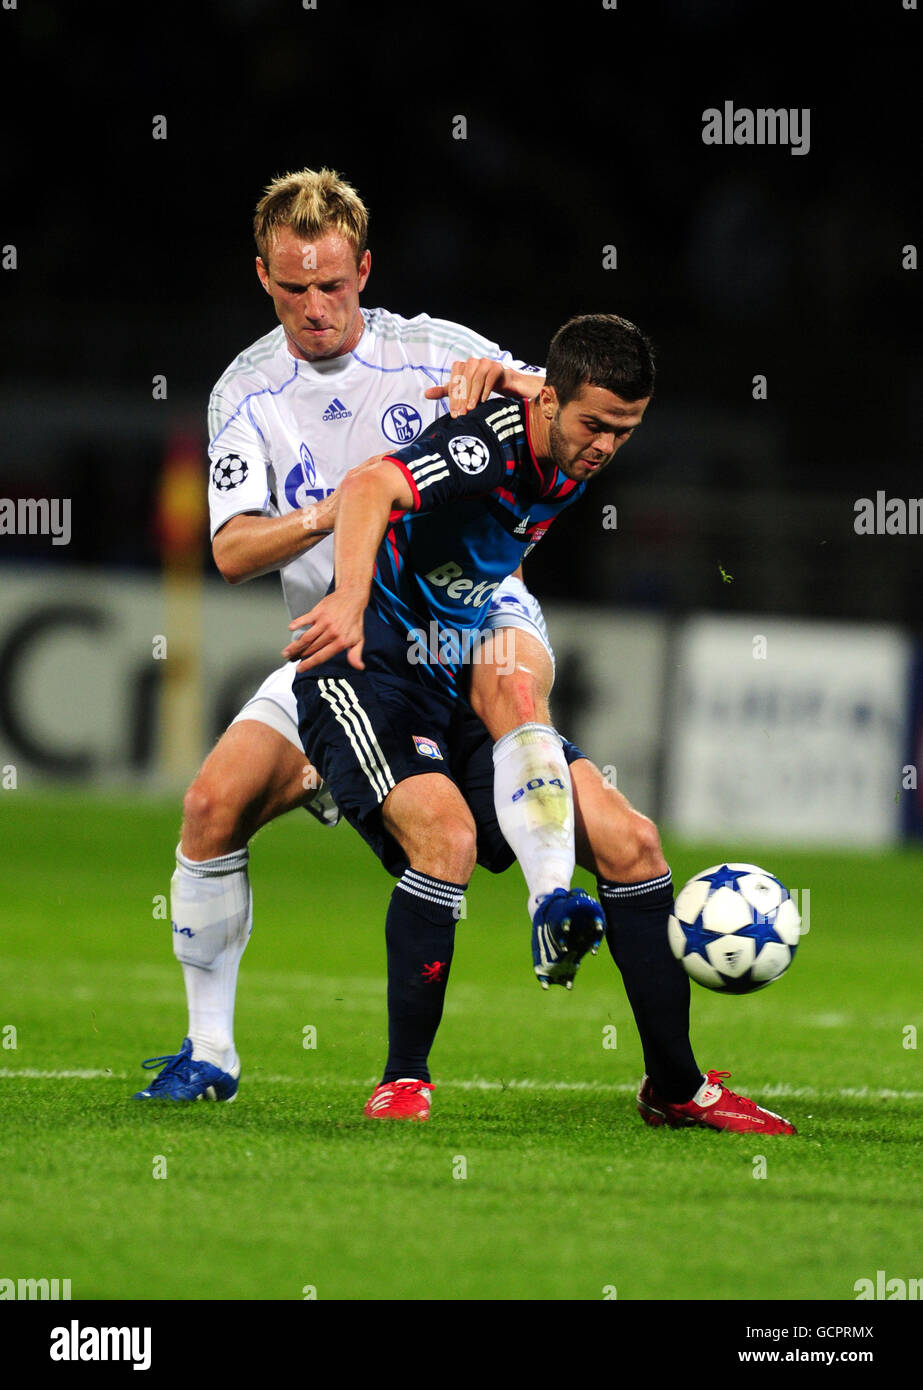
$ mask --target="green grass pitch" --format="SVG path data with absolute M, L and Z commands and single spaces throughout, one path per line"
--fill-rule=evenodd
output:
M 919 854 L 776 853 L 753 844 L 667 848 L 677 883 L 722 857 L 755 859 L 810 897 L 811 928 L 787 977 L 747 999 L 719 997 L 693 985 L 693 1038 L 701 1065 L 731 1070 L 732 1086 L 793 1118 L 799 1136 L 772 1138 L 649 1129 L 634 1112 L 641 1051 L 618 975 L 605 949 L 583 965 L 574 991 L 541 992 L 532 975 L 523 881 L 517 868 L 498 879 L 477 871 L 459 930 L 446 1014 L 431 1061 L 437 1086 L 429 1125 L 368 1122 L 361 1110 L 384 1061 L 385 1039 L 383 918 L 391 881 L 347 825 L 329 832 L 299 812 L 258 835 L 251 856 L 256 928 L 242 964 L 236 1029 L 244 1076 L 235 1104 L 182 1107 L 133 1103 L 142 1058 L 175 1051 L 185 1031 L 183 980 L 155 900 L 169 892 L 178 803 L 38 798 L 7 790 L 0 805 L 5 864 L 0 962 L 0 1278 L 70 1278 L 73 1298 L 417 1300 L 853 1299 L 860 1278 L 918 1276 L 918 1178 L 914 1163 L 921 1085 L 914 1029 L 920 1025 Z

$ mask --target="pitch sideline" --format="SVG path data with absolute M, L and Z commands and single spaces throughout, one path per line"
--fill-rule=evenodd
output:
M 629 1083 L 546 1081 L 524 1078 L 506 1080 L 473 1079 L 440 1079 L 439 1090 L 489 1091 L 524 1090 L 536 1091 L 635 1094 L 637 1083 Z M 916 1090 L 874 1089 L 867 1087 L 823 1088 L 769 1084 L 758 1088 L 761 1097 L 795 1099 L 871 1099 L 916 1102 L 923 1100 L 923 1091 Z M 33 1079 L 91 1080 L 104 1079 L 126 1081 L 129 1074 L 102 1069 L 45 1070 L 34 1068 L 0 1068 L 0 1080 Z M 264 1075 L 251 1073 L 253 1084 L 332 1085 L 347 1086 L 376 1084 L 372 1076 L 354 1082 L 338 1078 L 312 1076 Z

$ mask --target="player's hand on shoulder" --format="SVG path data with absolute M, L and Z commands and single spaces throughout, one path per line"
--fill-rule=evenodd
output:
M 438 399 L 448 396 L 450 415 L 454 418 L 463 415 L 480 403 L 486 401 L 493 392 L 503 392 L 506 370 L 502 364 L 490 358 L 473 357 L 453 362 L 448 384 L 430 388 L 423 394 L 430 399 Z
M 346 650 L 349 663 L 356 669 L 363 669 L 362 652 L 364 637 L 363 623 L 366 600 L 361 594 L 336 590 L 326 596 L 308 613 L 292 621 L 289 625 L 290 631 L 299 632 L 281 653 L 287 661 L 298 661 L 297 671 L 303 672 L 319 665 Z

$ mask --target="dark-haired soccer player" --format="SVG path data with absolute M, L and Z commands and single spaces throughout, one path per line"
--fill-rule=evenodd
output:
M 574 318 L 556 334 L 548 352 L 545 384 L 533 401 L 486 402 L 460 420 L 440 420 L 408 447 L 369 460 L 341 483 L 336 524 L 333 591 L 292 626 L 309 628 L 287 650 L 301 660 L 294 686 L 306 752 L 331 787 L 337 803 L 398 880 L 387 915 L 389 1053 L 383 1077 L 365 1111 L 380 1118 L 427 1118 L 430 1102 L 429 1052 L 441 1017 L 459 904 L 476 861 L 496 871 L 510 864 L 509 841 L 525 869 L 542 848 L 532 826 L 545 824 L 556 799 L 553 775 L 497 780 L 495 812 L 492 761 L 502 761 L 503 739 L 495 748 L 464 699 L 462 677 L 492 593 L 640 426 L 654 386 L 650 347 L 636 326 L 611 314 Z M 647 1122 L 791 1133 L 791 1123 L 728 1091 L 717 1072 L 701 1073 L 688 1038 L 689 981 L 669 950 L 666 923 L 672 904 L 671 877 L 653 827 L 634 875 L 616 882 L 606 877 L 607 841 L 624 823 L 624 798 L 607 788 L 598 805 L 583 804 L 574 778 L 578 858 L 597 874 L 611 952 L 622 972 L 644 1046 L 647 1069 L 638 1104 Z M 570 949 L 563 922 L 550 923 L 550 950 L 578 958 L 590 945 L 589 936 Z M 533 950 L 542 955 L 542 905 L 533 922 Z M 579 750 L 563 745 L 564 764 L 585 762 Z M 456 633 L 456 651 L 439 635 Z M 429 639 L 428 660 L 418 657 Z

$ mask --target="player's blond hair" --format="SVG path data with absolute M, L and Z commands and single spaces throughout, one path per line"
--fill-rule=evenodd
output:
M 253 229 L 258 252 L 267 268 L 273 241 L 279 230 L 288 227 L 297 235 L 312 243 L 329 232 L 337 232 L 352 245 L 358 264 L 366 248 L 369 214 L 360 196 L 335 170 L 324 168 L 318 171 L 306 169 L 281 175 L 268 185 L 255 210 Z

